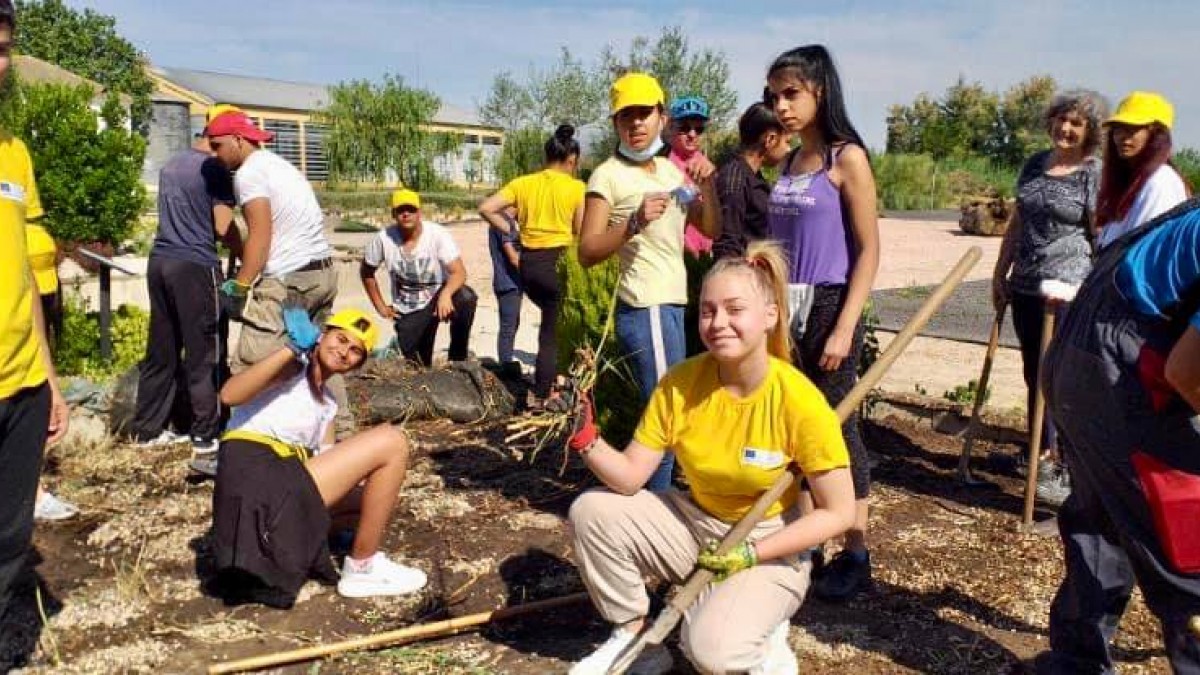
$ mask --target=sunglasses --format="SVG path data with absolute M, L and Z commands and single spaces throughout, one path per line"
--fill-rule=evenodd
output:
M 706 129 L 706 125 L 703 123 L 679 123 L 677 126 L 678 133 L 686 135 L 693 132 L 699 135 L 703 134 Z
M 393 211 L 394 214 L 413 214 L 417 213 L 419 209 L 417 207 L 409 205 L 402 206 L 396 207 Z

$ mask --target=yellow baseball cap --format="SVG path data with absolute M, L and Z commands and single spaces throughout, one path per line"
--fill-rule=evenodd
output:
M 390 209 L 395 209 L 404 206 L 409 206 L 421 209 L 421 202 L 419 194 L 413 190 L 405 189 L 397 189 L 392 194 L 390 200 Z
M 1161 124 L 1168 129 L 1172 129 L 1174 118 L 1174 109 L 1170 102 L 1160 94 L 1154 92 L 1140 91 L 1134 91 L 1122 100 L 1112 115 L 1106 120 L 1105 124 L 1117 123 L 1133 126 L 1145 126 L 1156 122 Z
M 335 327 L 345 331 L 361 341 L 368 355 L 374 350 L 379 336 L 379 331 L 369 316 L 361 310 L 353 308 L 347 308 L 336 313 L 326 321 L 326 327 Z
M 206 112 L 206 124 L 211 123 L 213 119 L 222 114 L 232 112 L 244 112 L 239 107 L 229 104 L 215 104 L 210 106 Z
M 639 72 L 630 72 L 617 79 L 613 84 L 610 91 L 611 113 L 613 115 L 628 107 L 639 106 L 662 106 L 665 101 L 665 95 L 658 81 L 651 75 Z

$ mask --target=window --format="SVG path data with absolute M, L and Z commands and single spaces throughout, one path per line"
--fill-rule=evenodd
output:
M 483 145 L 498 146 L 502 145 L 502 140 L 500 136 L 482 136 Z
M 265 146 L 298 168 L 302 169 L 299 122 L 264 118 L 263 125 L 264 130 L 271 132 L 275 135 L 274 139 Z
M 305 149 L 306 159 L 305 174 L 307 179 L 311 181 L 326 181 L 328 177 L 328 163 L 324 143 L 327 129 L 324 125 L 313 123 L 305 123 Z

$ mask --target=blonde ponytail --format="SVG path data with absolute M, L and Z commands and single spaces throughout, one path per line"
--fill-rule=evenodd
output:
M 772 241 L 760 240 L 749 242 L 744 257 L 728 257 L 719 259 L 708 272 L 705 279 L 730 271 L 744 271 L 751 274 L 759 290 L 768 303 L 776 305 L 778 312 L 778 322 L 768 335 L 768 350 L 771 355 L 788 363 L 792 362 L 790 331 L 790 317 L 787 287 L 788 266 L 780 245 Z

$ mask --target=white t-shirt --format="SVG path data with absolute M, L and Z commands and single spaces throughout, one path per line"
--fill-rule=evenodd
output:
M 393 308 L 399 313 L 406 314 L 423 309 L 430 303 L 444 284 L 448 275 L 447 266 L 461 257 L 460 251 L 449 232 L 442 225 L 429 221 L 422 221 L 422 231 L 413 249 L 409 252 L 403 248 L 400 228 L 394 225 L 381 230 L 368 244 L 364 253 L 364 262 L 371 267 L 385 266 L 390 276 Z
M 1099 244 L 1100 248 L 1106 247 L 1125 233 L 1169 210 L 1187 199 L 1186 187 L 1180 176 L 1171 166 L 1164 164 L 1153 173 L 1142 187 L 1126 215 L 1124 219 L 1105 224 L 1100 233 Z
M 272 222 L 272 234 L 269 252 L 263 272 L 263 276 L 278 276 L 297 270 L 312 261 L 331 257 L 332 250 L 323 232 L 323 215 L 311 185 L 298 169 L 281 157 L 268 150 L 261 149 L 252 153 L 235 173 L 234 181 L 239 207 L 257 198 L 267 198 L 270 203 Z
M 335 399 L 327 387 L 323 387 L 323 401 L 314 400 L 304 369 L 291 379 L 272 385 L 245 404 L 233 407 L 227 429 L 252 432 L 271 437 L 288 444 L 302 446 L 315 453 L 320 450 L 325 435 L 336 414 L 338 408 Z

